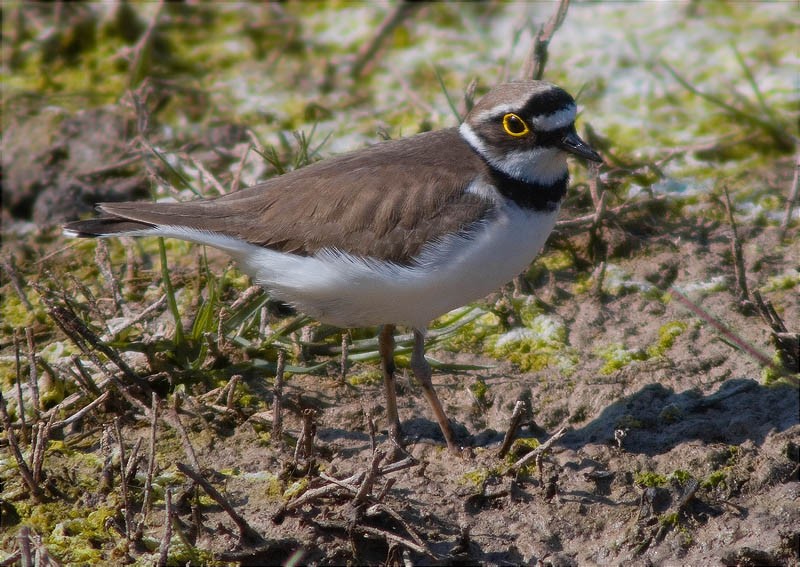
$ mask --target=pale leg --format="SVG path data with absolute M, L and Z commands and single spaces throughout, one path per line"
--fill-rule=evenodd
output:
M 424 332 L 414 328 L 414 346 L 411 361 L 411 367 L 414 374 L 423 389 L 423 393 L 432 409 L 436 419 L 446 440 L 449 450 L 456 453 L 460 452 L 457 444 L 455 440 L 455 436 L 449 421 L 434 389 L 431 380 L 432 370 L 424 355 Z
M 394 372 L 395 372 L 394 355 L 395 342 L 393 334 L 395 329 L 394 325 L 384 325 L 381 329 L 379 337 L 379 350 L 381 357 L 381 366 L 384 382 L 386 403 L 387 423 L 388 432 L 390 439 L 392 439 L 400 446 L 400 439 L 401 433 L 397 405 Z

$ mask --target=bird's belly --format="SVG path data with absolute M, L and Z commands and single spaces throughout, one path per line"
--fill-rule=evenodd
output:
M 502 208 L 494 218 L 467 236 L 450 235 L 426 246 L 413 265 L 403 266 L 374 259 L 356 257 L 333 250 L 325 250 L 311 257 L 299 257 L 253 246 L 246 254 L 235 254 L 246 271 L 275 297 L 293 304 L 301 311 L 323 322 L 343 327 L 367 326 L 391 323 L 423 328 L 434 318 L 468 302 L 481 298 L 510 280 L 526 268 L 543 246 L 555 223 L 557 212 L 533 212 L 511 206 Z

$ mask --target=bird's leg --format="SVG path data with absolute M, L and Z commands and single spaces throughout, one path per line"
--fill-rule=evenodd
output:
M 397 407 L 395 377 L 394 349 L 395 347 L 394 334 L 395 326 L 386 324 L 382 327 L 379 336 L 379 350 L 381 357 L 381 369 L 383 375 L 387 408 L 386 410 L 388 431 L 389 437 L 396 442 L 398 446 L 401 446 L 401 431 Z
M 414 344 L 411 361 L 411 367 L 414 374 L 423 389 L 423 393 L 432 409 L 447 443 L 448 448 L 451 452 L 459 453 L 460 451 L 456 442 L 454 432 L 437 395 L 433 387 L 431 379 L 432 373 L 431 368 L 424 355 L 424 340 L 425 336 L 424 332 L 414 328 Z

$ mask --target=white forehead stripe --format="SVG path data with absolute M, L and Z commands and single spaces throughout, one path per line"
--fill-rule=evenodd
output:
M 548 131 L 560 129 L 568 126 L 574 122 L 576 115 L 576 105 L 570 105 L 558 111 L 547 115 L 538 116 L 530 121 L 535 130 L 542 131 Z

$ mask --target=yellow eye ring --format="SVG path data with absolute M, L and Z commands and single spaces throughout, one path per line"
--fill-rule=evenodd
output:
M 527 135 L 530 131 L 528 125 L 522 118 L 517 115 L 512 113 L 508 113 L 503 118 L 503 127 L 506 133 L 514 137 L 521 137 Z

